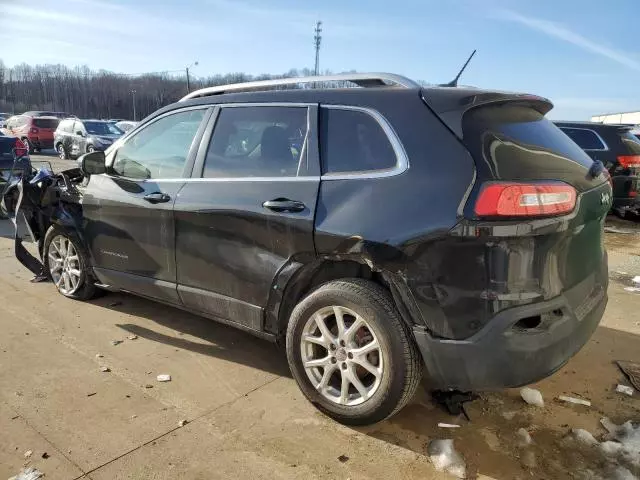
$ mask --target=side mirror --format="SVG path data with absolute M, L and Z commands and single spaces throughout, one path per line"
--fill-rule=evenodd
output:
M 106 172 L 105 158 L 104 152 L 100 151 L 95 151 L 83 155 L 79 157 L 78 161 L 81 171 L 86 175 L 95 175 L 102 174 Z
M 84 137 L 84 135 L 82 131 L 76 131 L 75 134 L 81 137 Z

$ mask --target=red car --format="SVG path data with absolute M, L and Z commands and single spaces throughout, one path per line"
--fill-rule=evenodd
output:
M 6 122 L 5 132 L 22 140 L 28 147 L 30 153 L 44 149 L 53 149 L 53 136 L 60 119 L 52 116 L 31 116 L 26 114 L 11 116 Z

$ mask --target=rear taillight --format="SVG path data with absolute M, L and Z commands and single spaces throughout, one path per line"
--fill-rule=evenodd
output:
M 31 128 L 30 131 L 30 133 L 35 134 L 36 134 L 40 131 L 36 128 Z
M 22 140 L 18 139 L 16 139 L 15 146 L 14 145 L 15 156 L 18 157 L 22 157 L 27 155 L 28 154 L 28 150 L 25 144 Z
M 628 155 L 626 156 L 618 156 L 618 161 L 620 165 L 624 168 L 640 168 L 640 155 Z
M 571 212 L 575 207 L 577 195 L 576 191 L 572 186 L 558 182 L 553 183 L 538 183 L 534 184 L 512 183 L 491 183 L 483 186 L 475 205 L 475 214 L 483 217 L 503 217 L 544 216 L 565 214 Z

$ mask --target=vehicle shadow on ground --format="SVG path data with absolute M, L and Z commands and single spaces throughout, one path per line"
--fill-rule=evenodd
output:
M 175 308 L 131 295 L 123 294 L 108 294 L 91 302 L 108 309 L 148 320 L 146 325 L 134 324 L 117 324 L 118 327 L 129 333 L 151 341 L 244 365 L 280 376 L 290 376 L 284 349 L 273 343 L 237 329 Z M 165 328 L 154 329 L 154 324 Z
M 467 464 L 468 478 L 481 474 L 497 479 L 536 479 L 615 478 L 610 469 L 614 466 L 596 448 L 583 446 L 574 441 L 570 433 L 572 428 L 585 428 L 601 441 L 605 431 L 599 422 L 601 418 L 608 417 L 619 425 L 627 420 L 640 421 L 640 391 L 630 397 L 615 392 L 616 384 L 631 385 L 613 362 L 617 360 L 640 361 L 640 336 L 600 326 L 589 343 L 561 370 L 535 386 L 541 391 L 545 399 L 545 408 L 526 405 L 521 398 L 518 389 L 482 394 L 480 399 L 465 405 L 470 421 L 462 416 L 452 416 L 433 401 L 424 386 L 413 402 L 390 420 L 356 430 L 379 439 L 411 450 L 425 456 L 430 440 L 453 438 L 455 447 L 463 456 Z M 591 407 L 567 404 L 556 399 L 560 394 L 589 399 L 592 403 Z M 518 428 L 526 428 L 534 442 L 529 447 L 520 447 L 517 432 Z M 438 428 L 438 422 L 462 425 L 455 429 Z M 623 464 L 638 476 L 640 469 Z M 597 476 L 589 477 L 588 470 L 596 472 Z

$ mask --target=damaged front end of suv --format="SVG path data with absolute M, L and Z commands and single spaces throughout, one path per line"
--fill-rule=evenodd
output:
M 33 281 L 45 281 L 50 279 L 43 256 L 45 235 L 52 225 L 72 230 L 79 234 L 82 217 L 82 208 L 81 204 L 84 176 L 79 168 L 70 169 L 56 174 L 50 168 L 44 167 L 39 169 L 31 169 L 18 176 L 14 176 L 1 188 L 0 211 L 11 220 L 15 229 L 15 255 L 19 262 L 35 275 Z M 32 254 L 23 243 L 27 238 L 37 245 L 37 257 Z M 16 157 L 15 163 L 19 162 L 20 158 Z

